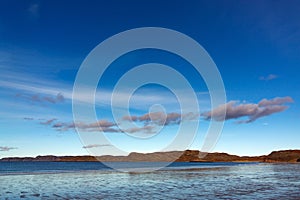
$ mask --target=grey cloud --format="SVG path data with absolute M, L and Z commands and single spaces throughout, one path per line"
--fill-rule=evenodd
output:
M 79 122 L 75 124 L 74 122 L 66 122 L 56 121 L 58 120 L 54 118 L 41 122 L 40 123 L 40 124 L 45 125 L 51 125 L 52 128 L 57 131 L 63 132 L 71 130 L 73 130 L 76 128 L 80 130 L 80 131 L 93 132 L 101 132 L 117 133 L 121 133 L 125 132 L 133 134 L 133 133 L 142 132 L 149 134 L 150 133 L 154 133 L 154 130 L 155 126 L 145 125 L 141 127 L 134 127 L 121 130 L 116 123 L 105 120 L 100 120 L 96 122 L 89 123 Z
M 96 122 L 88 123 L 81 122 L 74 124 L 76 123 L 70 122 L 57 122 L 52 125 L 52 129 L 53 128 L 58 131 L 68 131 L 68 130 L 77 128 L 82 131 L 93 132 L 101 131 L 106 132 L 120 132 L 122 131 L 114 127 L 118 125 L 116 123 L 110 122 L 106 120 L 100 120 Z
M 146 125 L 150 123 L 162 126 L 162 125 L 166 125 L 179 124 L 183 120 L 193 120 L 198 118 L 200 114 L 196 114 L 191 112 L 185 114 L 175 113 L 176 112 L 170 113 L 157 112 L 153 112 L 151 113 L 147 113 L 143 115 L 139 116 L 124 116 L 122 119 L 125 121 L 144 122 Z
M 10 147 L 4 146 L 0 146 L 0 151 L 9 151 L 14 149 L 18 149 L 15 147 Z
M 68 126 L 67 123 L 58 122 L 54 124 L 51 126 L 54 128 L 61 128 L 67 126 Z
M 125 132 L 129 133 L 133 134 L 131 133 L 143 132 L 149 134 L 155 133 L 154 129 L 156 128 L 154 126 L 146 125 L 142 127 L 136 127 L 130 128 L 125 130 Z
M 245 116 L 249 116 L 253 115 L 257 112 L 257 108 L 258 109 L 256 104 L 243 104 L 237 105 L 237 101 L 231 101 L 227 103 L 223 105 L 222 105 L 211 111 L 200 114 L 207 119 L 207 120 L 212 118 L 213 119 L 217 121 L 221 121 L 226 120 L 239 118 Z
M 56 103 L 64 102 L 65 98 L 64 97 L 61 93 L 59 93 L 55 96 L 57 97 L 49 97 L 51 96 L 43 97 L 42 99 L 47 102 L 55 104 Z
M 16 97 L 20 97 L 28 100 L 35 103 L 53 103 L 51 104 L 61 103 L 65 101 L 65 99 L 63 95 L 64 94 L 59 93 L 55 96 L 42 96 L 38 94 L 31 95 L 25 94 L 16 94 Z
M 96 128 L 97 127 L 88 129 L 81 128 L 79 129 L 84 131 L 91 132 L 101 132 L 116 133 L 123 132 L 123 131 L 117 128 L 109 127 L 98 127 Z
M 139 120 L 138 116 L 124 116 L 121 118 L 125 121 L 138 121 Z
M 41 122 L 39 123 L 45 125 L 50 125 L 51 124 L 57 119 L 55 118 L 54 118 Z
M 30 117 L 25 117 L 22 119 L 30 121 L 34 120 L 34 118 Z
M 258 79 L 265 81 L 268 81 L 278 78 L 278 76 L 274 74 L 270 74 L 267 76 L 262 76 Z
M 247 123 L 252 122 L 259 118 L 270 115 L 274 113 L 282 112 L 283 111 L 287 109 L 288 107 L 286 106 L 278 105 L 274 105 L 272 106 L 268 106 L 261 109 L 258 109 L 257 113 L 253 114 L 255 115 L 249 116 L 249 120 L 244 121 Z
M 139 132 L 143 132 L 148 134 L 155 133 L 156 126 L 169 125 L 178 124 L 182 121 L 194 120 L 199 118 L 199 114 L 193 113 L 191 112 L 183 114 L 177 113 L 170 113 L 166 114 L 162 112 L 151 112 L 153 113 L 148 113 L 141 116 L 124 116 L 122 120 L 129 121 L 138 121 L 144 123 L 144 125 L 140 127 L 131 127 L 124 129 L 120 129 L 116 123 L 105 120 L 100 120 L 96 122 L 87 123 L 85 122 L 79 122 L 75 124 L 74 122 L 64 122 L 58 121 L 54 118 L 39 123 L 45 125 L 51 125 L 51 127 L 57 131 L 62 131 L 60 132 L 72 130 L 76 128 L 81 131 L 94 132 L 101 132 L 99 131 L 114 133 L 120 133 L 124 132 L 132 134 Z
M 47 126 L 51 125 L 51 127 L 57 131 L 63 132 L 66 131 L 73 130 L 76 128 L 77 128 L 82 131 L 93 132 L 97 132 L 101 131 L 106 132 L 123 132 L 115 126 L 117 126 L 117 124 L 106 120 L 101 120 L 94 122 L 91 123 L 79 122 L 75 124 L 74 122 L 64 122 L 60 121 L 55 118 L 50 118 L 52 119 L 38 119 L 40 120 L 44 120 L 38 123 L 42 125 L 47 125 Z
M 257 104 L 260 106 L 264 106 L 277 105 L 281 105 L 287 103 L 292 103 L 294 102 L 292 98 L 288 96 L 286 97 L 277 97 L 273 99 L 269 100 L 265 99 L 263 99 Z
M 113 146 L 109 144 L 93 144 L 84 146 L 82 147 L 86 149 L 93 148 L 106 147 Z
M 240 104 L 239 105 L 237 101 L 231 101 L 223 105 L 222 105 L 211 111 L 200 114 L 207 120 L 212 119 L 216 121 L 221 121 L 233 119 L 236 119 L 244 117 L 249 117 L 247 118 L 249 119 L 245 120 L 238 121 L 238 123 L 249 123 L 254 121 L 258 119 L 259 118 L 263 117 L 286 110 L 289 107 L 282 104 L 294 102 L 292 101 L 294 100 L 290 97 L 278 97 L 269 100 L 265 99 L 261 100 L 258 104 Z M 223 114 L 226 113 L 225 115 Z

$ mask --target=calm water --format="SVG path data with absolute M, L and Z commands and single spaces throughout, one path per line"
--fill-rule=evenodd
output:
M 226 163 L 175 163 L 168 167 L 159 171 L 144 173 L 135 173 L 117 172 L 97 162 L 82 163 L 70 162 L 66 163 L 54 162 L 2 162 L 0 165 L 0 199 L 100 199 L 209 199 L 300 199 L 300 164 Z M 121 165 L 130 167 L 130 163 L 118 163 Z M 145 163 L 140 163 L 139 167 L 143 167 Z

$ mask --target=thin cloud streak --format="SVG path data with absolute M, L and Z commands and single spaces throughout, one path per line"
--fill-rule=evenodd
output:
M 126 129 L 125 132 L 128 133 L 132 134 L 135 133 L 142 132 L 148 134 L 152 134 L 156 133 L 155 129 L 157 128 L 155 126 L 145 125 L 141 127 L 135 127 Z
M 13 150 L 18 148 L 15 147 L 10 147 L 4 146 L 0 146 L 0 151 L 8 151 Z
M 31 121 L 35 119 L 31 117 L 30 117 L 25 117 L 22 119 L 29 121 Z
M 50 119 L 45 121 L 40 122 L 40 124 L 45 125 L 51 125 L 54 121 L 58 120 L 55 118 Z
M 269 76 L 263 76 L 259 77 L 259 80 L 266 81 L 268 81 L 273 80 L 278 78 L 278 75 L 272 74 L 267 75 Z
M 5 88 L 16 90 L 17 96 L 25 97 L 33 101 L 46 101 L 50 103 L 54 103 L 61 102 L 66 100 L 85 103 L 89 103 L 91 100 L 87 98 L 91 95 L 88 94 L 89 88 L 85 91 L 78 95 L 74 98 L 72 89 L 71 85 L 59 84 L 50 81 L 48 82 L 42 79 L 41 83 L 38 79 L 33 82 L 25 77 L 19 80 L 0 80 L 0 87 Z M 163 105 L 177 105 L 178 103 L 177 99 L 162 91 L 145 92 L 141 94 L 135 94 L 132 96 L 124 91 L 118 91 L 118 98 L 115 102 L 117 104 L 113 106 L 125 105 L 128 101 L 128 96 L 131 98 L 132 106 L 137 109 L 144 109 L 145 106 L 152 105 L 155 103 L 159 103 Z M 107 90 L 101 89 L 96 91 L 95 98 L 95 102 L 97 106 L 110 106 L 111 104 L 112 90 Z M 208 103 L 208 97 L 203 100 L 201 100 L 200 96 L 207 96 L 208 92 L 196 92 L 198 99 L 199 103 Z M 183 100 L 188 102 L 188 98 Z M 58 96 L 58 94 L 63 95 L 64 96 Z
M 109 147 L 113 145 L 107 144 L 93 144 L 89 145 L 83 146 L 84 149 L 96 148 L 103 147 Z
M 55 96 L 43 96 L 39 94 L 31 94 L 33 95 L 25 94 L 17 94 L 16 97 L 22 98 L 32 102 L 35 103 L 49 103 L 54 104 L 61 103 L 65 101 L 65 98 L 63 94 L 59 93 Z
M 100 121 L 89 123 L 85 123 L 81 122 L 77 123 L 71 122 L 57 122 L 52 125 L 52 129 L 53 128 L 58 131 L 66 131 L 73 130 L 76 128 L 82 131 L 91 132 L 101 132 L 99 131 L 108 132 L 112 132 L 110 133 L 117 132 L 122 132 L 120 129 L 116 128 L 114 128 L 118 125 L 114 123 L 106 120 L 98 120 Z

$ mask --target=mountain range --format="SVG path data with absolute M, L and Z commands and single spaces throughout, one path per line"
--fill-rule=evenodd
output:
M 273 163 L 280 162 L 300 163 L 300 150 L 288 150 L 274 151 L 267 155 L 257 156 L 242 156 L 232 155 L 225 153 L 204 153 L 197 150 L 188 150 L 184 151 L 157 152 L 151 153 L 139 153 L 133 152 L 126 156 L 116 156 L 108 155 L 93 157 L 95 156 L 57 156 L 49 155 L 45 156 L 29 157 L 9 157 L 0 159 L 0 162 L 15 161 L 42 161 L 65 162 L 91 162 L 95 161 L 110 162 L 170 162 L 174 161 L 179 162 L 275 162 Z

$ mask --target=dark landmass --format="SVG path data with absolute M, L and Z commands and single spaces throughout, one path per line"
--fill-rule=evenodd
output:
M 108 155 L 95 157 L 91 156 L 54 156 L 50 155 L 48 156 L 26 157 L 12 157 L 4 158 L 0 159 L 0 162 L 9 161 L 42 161 L 65 162 L 96 162 L 94 161 L 113 162 L 117 161 L 122 162 L 136 162 L 140 161 L 153 162 L 171 162 L 175 160 L 177 162 L 269 162 L 274 163 L 279 162 L 300 163 L 300 150 L 290 150 L 274 151 L 268 155 L 256 156 L 242 156 L 232 155 L 225 153 L 201 153 L 197 150 L 187 150 L 185 151 L 158 152 L 152 153 L 131 153 L 127 156 L 114 156 Z

